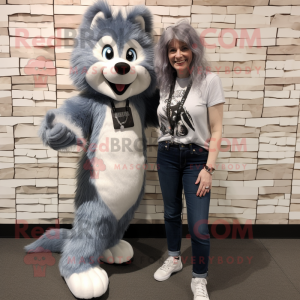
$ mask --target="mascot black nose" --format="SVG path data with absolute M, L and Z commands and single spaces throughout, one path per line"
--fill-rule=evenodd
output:
M 117 73 L 121 75 L 123 75 L 127 74 L 130 70 L 130 65 L 129 65 L 126 63 L 121 62 L 116 64 L 115 64 L 114 68 Z

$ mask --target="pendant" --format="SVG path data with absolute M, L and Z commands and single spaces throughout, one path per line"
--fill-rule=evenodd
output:
M 171 136 L 171 143 L 175 142 L 174 141 L 174 136 Z
M 124 126 L 122 124 L 120 127 L 121 132 L 122 131 L 124 130 Z

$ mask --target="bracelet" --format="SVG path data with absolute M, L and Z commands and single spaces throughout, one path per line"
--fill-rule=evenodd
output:
M 212 172 L 211 174 L 207 169 L 204 170 L 207 172 L 212 176 Z
M 214 168 L 210 168 L 206 165 L 205 164 L 204 168 L 210 175 L 214 175 L 213 174 L 215 170 Z

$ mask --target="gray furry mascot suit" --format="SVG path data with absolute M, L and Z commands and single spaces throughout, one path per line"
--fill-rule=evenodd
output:
M 66 100 L 60 108 L 48 111 L 41 125 L 40 134 L 44 144 L 56 150 L 65 150 L 80 144 L 83 149 L 77 172 L 77 186 L 75 198 L 75 216 L 72 229 L 49 229 L 37 240 L 23 249 L 28 252 L 62 252 L 59 267 L 60 272 L 74 296 L 86 299 L 102 296 L 107 291 L 109 280 L 107 274 L 99 265 L 100 261 L 122 263 L 130 260 L 133 256 L 133 250 L 130 244 L 122 238 L 143 196 L 145 183 L 146 146 L 147 142 L 144 130 L 146 126 L 158 126 L 156 111 L 159 101 L 159 93 L 156 89 L 156 80 L 153 61 L 154 57 L 152 34 L 152 15 L 145 6 L 136 6 L 124 16 L 119 12 L 113 15 L 108 3 L 100 1 L 90 6 L 84 15 L 71 57 L 71 79 L 81 94 Z

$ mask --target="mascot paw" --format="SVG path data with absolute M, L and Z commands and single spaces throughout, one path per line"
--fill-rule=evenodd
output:
M 111 264 L 115 263 L 118 264 L 122 264 L 122 263 L 130 261 L 134 254 L 132 246 L 127 242 L 123 240 L 119 240 L 121 241 L 116 245 L 112 247 L 105 250 L 102 255 L 101 260 L 102 261 Z
M 107 291 L 109 280 L 106 271 L 98 266 L 89 269 L 85 272 L 72 274 L 69 278 L 64 278 L 70 290 L 75 297 L 83 299 L 90 299 L 94 297 L 98 297 L 102 295 Z

